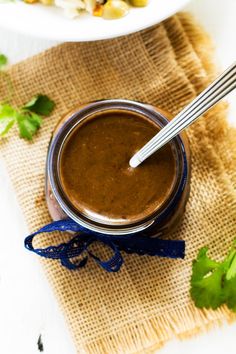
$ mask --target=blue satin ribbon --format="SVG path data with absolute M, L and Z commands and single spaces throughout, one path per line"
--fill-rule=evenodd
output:
M 88 256 L 94 259 L 95 262 L 105 270 L 109 272 L 117 272 L 123 264 L 123 259 L 120 251 L 123 251 L 127 253 L 135 253 L 139 255 L 146 255 L 173 258 L 184 258 L 185 242 L 181 240 L 165 240 L 153 237 L 154 238 L 149 237 L 143 233 L 139 233 L 127 235 L 108 235 L 94 232 L 83 227 L 71 219 L 62 220 L 53 222 L 43 227 L 36 232 L 30 235 L 25 238 L 25 247 L 29 250 L 37 254 L 42 257 L 60 260 L 61 264 L 65 267 L 71 270 L 78 269 L 85 266 L 88 260 Z M 34 248 L 33 243 L 34 237 L 39 234 L 53 232 L 58 231 L 64 232 L 71 231 L 77 233 L 69 242 L 60 244 L 56 246 L 50 246 L 46 248 Z M 100 242 L 112 251 L 112 255 L 109 260 L 103 261 L 91 251 L 89 247 L 93 242 Z

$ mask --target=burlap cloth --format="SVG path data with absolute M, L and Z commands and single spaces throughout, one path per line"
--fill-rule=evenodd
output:
M 191 264 L 201 246 L 209 245 L 212 255 L 219 258 L 225 254 L 236 234 L 236 133 L 227 125 L 225 105 L 221 104 L 188 129 L 192 152 L 192 171 L 191 194 L 182 224 L 171 237 L 186 240 L 186 260 L 175 260 L 144 256 L 124 255 L 125 263 L 120 272 L 113 274 L 106 273 L 91 260 L 86 267 L 78 271 L 70 271 L 64 268 L 56 261 L 44 260 L 43 265 L 71 330 L 78 353 L 150 353 L 174 336 L 183 338 L 226 320 L 234 320 L 234 315 L 224 307 L 216 311 L 199 310 L 194 307 L 189 295 Z M 187 14 L 179 14 L 154 27 L 137 34 L 105 42 L 64 44 L 14 66 L 9 70 L 16 92 L 14 103 L 19 105 L 25 102 L 35 93 L 45 93 L 55 100 L 57 105 L 53 115 L 46 119 L 42 128 L 32 144 L 20 139 L 14 131 L 9 138 L 1 141 L 0 149 L 31 232 L 50 221 L 44 199 L 44 169 L 47 149 L 52 130 L 59 118 L 68 112 L 74 105 L 102 98 L 126 98 L 149 102 L 175 114 L 201 91 L 216 74 L 211 58 L 212 50 L 208 37 Z M 1 100 L 5 95 L 5 84 L 1 81 L 0 90 Z

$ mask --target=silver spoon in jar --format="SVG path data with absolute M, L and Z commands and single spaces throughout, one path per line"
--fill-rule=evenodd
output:
M 196 120 L 233 90 L 236 88 L 236 62 L 225 71 L 210 85 L 178 114 L 162 129 L 131 158 L 129 162 L 130 166 L 134 168 L 138 166 L 150 156 L 167 143 Z

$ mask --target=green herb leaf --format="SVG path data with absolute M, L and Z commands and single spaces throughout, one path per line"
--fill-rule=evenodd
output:
M 16 117 L 16 111 L 10 106 L 6 104 L 0 104 L 0 136 L 5 136 L 7 133 L 11 128 L 14 125 Z
M 41 126 L 42 124 L 42 119 L 41 115 L 49 115 L 55 106 L 54 102 L 44 95 L 37 95 L 25 105 L 22 108 L 18 109 L 13 108 L 10 104 L 0 104 L 0 136 L 6 135 L 7 133 L 16 122 L 19 129 L 20 137 L 31 141 L 33 137 Z
M 232 279 L 225 282 L 224 291 L 225 298 L 225 302 L 229 309 L 234 310 L 232 311 L 236 312 L 236 277 L 232 278 Z
M 23 108 L 40 115 L 48 116 L 51 113 L 55 106 L 55 103 L 45 95 L 43 95 L 39 94 L 31 99 L 27 104 L 25 104 Z
M 0 69 L 1 69 L 6 65 L 8 61 L 7 57 L 3 54 L 0 54 Z
M 205 276 L 211 271 L 218 267 L 218 262 L 214 262 L 216 261 L 209 259 L 207 255 L 208 248 L 206 247 L 204 247 L 200 249 L 196 260 L 193 261 L 193 265 L 192 280 L 196 281 L 200 280 Z
M 193 261 L 191 283 L 191 291 L 190 289 L 191 296 L 196 306 L 200 308 L 210 308 L 215 309 L 224 303 L 232 310 L 236 312 L 236 255 L 235 242 L 227 256 L 222 262 L 217 262 L 209 258 L 207 254 L 208 249 L 205 247 L 201 249 L 198 254 L 197 259 Z
M 40 127 L 42 123 L 42 118 L 38 115 L 32 112 L 25 112 L 23 111 L 17 114 L 17 122 L 20 134 L 20 138 L 21 137 L 28 140 L 32 140 L 33 137 Z
M 234 246 L 229 253 L 229 255 L 227 257 L 227 268 L 226 279 L 229 280 L 230 280 L 236 276 L 236 256 L 235 243 Z

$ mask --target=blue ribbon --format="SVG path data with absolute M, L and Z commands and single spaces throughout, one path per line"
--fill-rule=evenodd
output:
M 127 253 L 135 253 L 139 255 L 145 255 L 175 258 L 184 258 L 185 242 L 181 240 L 165 240 L 153 237 L 149 237 L 143 233 L 139 233 L 128 235 L 108 235 L 94 232 L 83 227 L 71 219 L 62 220 L 53 222 L 43 227 L 36 232 L 30 235 L 25 238 L 25 247 L 29 250 L 37 254 L 42 257 L 60 260 L 61 264 L 65 267 L 71 270 L 78 269 L 85 266 L 88 260 L 88 256 L 94 259 L 96 263 L 108 272 L 117 272 L 123 264 L 123 259 L 120 251 L 123 251 Z M 34 248 L 33 243 L 34 237 L 39 234 L 46 233 L 50 233 L 56 231 L 66 232 L 71 231 L 77 233 L 69 242 L 60 244 L 57 246 L 50 246 L 46 248 Z M 112 252 L 110 259 L 103 261 L 90 250 L 89 246 L 95 242 L 99 242 L 108 247 Z M 80 255 L 79 261 L 77 260 Z

